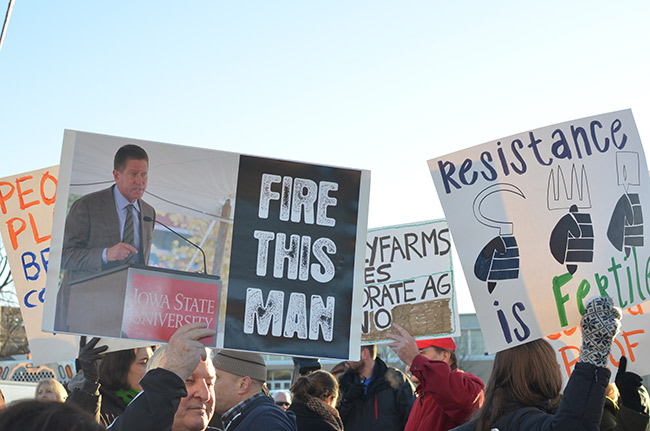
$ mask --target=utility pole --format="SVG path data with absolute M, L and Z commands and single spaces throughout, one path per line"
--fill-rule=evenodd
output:
M 10 0 L 3 25 L 2 30 L 0 34 L 0 51 L 1 49 L 3 44 L 7 29 L 8 25 L 10 19 L 14 4 L 14 0 Z

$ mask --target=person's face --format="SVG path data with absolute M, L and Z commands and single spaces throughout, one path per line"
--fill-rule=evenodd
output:
M 127 377 L 127 382 L 130 387 L 139 391 L 141 391 L 140 381 L 146 372 L 146 365 L 148 361 L 152 355 L 152 351 L 151 347 L 147 347 L 143 348 L 139 348 L 135 349 L 136 355 L 134 362 L 131 365 Z
M 291 404 L 291 401 L 287 393 L 283 392 L 280 392 L 275 395 L 275 400 L 276 404 L 282 408 L 284 410 L 288 410 Z
M 221 414 L 223 414 L 239 402 L 240 377 L 228 372 L 218 369 L 215 370 L 216 375 L 215 386 L 214 384 L 215 393 L 219 395 L 215 398 L 215 411 Z
M 54 391 L 49 384 L 44 384 L 39 387 L 36 397 L 36 399 L 46 401 L 60 401 L 57 394 Z
M 206 429 L 214 412 L 215 406 L 215 370 L 210 360 L 205 361 L 201 361 L 190 377 L 185 382 L 188 395 L 181 399 L 178 409 L 174 417 L 173 427 L 173 431 L 202 431 Z
M 439 361 L 448 362 L 449 357 L 449 353 L 445 351 L 439 352 L 431 346 L 426 348 L 422 349 L 421 348 L 419 352 L 428 359 L 432 361 Z
M 366 360 L 369 355 L 369 353 L 367 349 L 362 348 L 360 352 L 360 360 L 358 361 L 346 361 L 345 363 L 346 367 L 346 371 L 349 369 L 356 373 L 358 373 L 363 367 L 365 363 L 365 358 Z
M 128 159 L 125 168 L 121 171 L 113 170 L 113 173 L 116 185 L 121 194 L 131 203 L 142 197 L 145 191 L 147 183 L 148 165 L 147 160 Z

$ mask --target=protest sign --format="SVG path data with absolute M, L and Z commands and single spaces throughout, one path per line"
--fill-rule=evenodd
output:
M 647 275 L 650 264 L 650 245 L 645 238 L 644 218 L 650 214 L 649 175 L 644 153 L 631 111 L 627 110 L 576 120 L 514 135 L 429 161 L 429 166 L 459 254 L 488 349 L 494 352 L 576 326 L 587 298 L 595 295 L 610 296 L 618 306 L 625 308 L 650 300 L 650 286 Z
M 51 167 L 0 179 L 0 230 L 8 261 L 10 266 L 33 361 L 40 364 L 70 359 L 76 357 L 78 349 L 76 337 L 61 334 L 55 335 L 41 330 L 44 297 L 50 250 L 50 243 L 53 212 L 57 189 L 58 166 Z
M 612 375 L 616 374 L 621 356 L 626 356 L 628 363 L 626 369 L 642 376 L 650 373 L 650 302 L 646 302 L 624 310 L 621 322 L 621 328 L 614 340 L 609 358 L 608 368 L 612 371 Z M 555 350 L 565 384 L 570 376 L 574 365 L 578 361 L 582 342 L 580 327 L 576 326 L 562 331 L 558 333 L 547 336 L 547 340 Z
M 358 354 L 360 334 L 360 303 L 354 287 L 360 292 L 367 212 L 364 202 L 368 192 L 369 172 L 244 156 L 241 156 L 235 213 L 224 348 L 237 349 L 253 348 L 260 351 L 278 351 L 278 345 L 282 343 L 282 352 L 293 355 L 345 359 Z
M 178 326 L 191 321 L 204 321 L 218 332 L 214 339 L 204 341 L 207 345 L 273 353 L 348 358 L 351 345 L 358 347 L 360 335 L 360 312 L 353 312 L 356 301 L 361 301 L 361 277 L 354 274 L 361 261 L 366 228 L 369 172 L 245 156 L 234 153 L 72 131 L 65 131 L 50 266 L 60 277 L 48 284 L 44 328 L 79 334 L 80 328 L 93 335 L 144 340 L 166 339 Z M 120 221 L 115 203 L 121 193 L 118 174 L 113 172 L 113 157 L 124 144 L 136 144 L 148 153 L 147 180 L 137 185 L 142 197 L 138 195 L 134 230 L 140 233 L 140 242 L 135 262 L 118 257 L 113 264 L 107 251 L 125 237 L 127 215 Z M 277 305 L 277 295 L 283 296 L 282 310 L 287 310 L 280 336 L 274 325 L 268 336 L 259 335 L 259 325 L 251 330 L 244 314 L 251 295 L 267 304 L 269 292 Z M 267 277 L 259 271 L 266 257 L 270 258 Z M 303 338 L 301 317 L 307 318 L 308 337 Z M 287 268 L 284 276 L 277 277 L 278 266 Z M 306 309 L 299 310 L 303 298 Z M 161 285 L 173 281 L 173 286 Z
M 56 198 L 59 166 L 51 167 L 0 179 L 0 231 L 10 267 L 17 295 L 33 363 L 38 365 L 72 359 L 76 357 L 78 352 L 78 338 L 70 335 L 55 334 L 41 330 L 50 252 L 50 245 L 54 204 Z M 144 344 L 118 340 L 108 341 L 103 339 L 102 344 L 108 345 L 110 351 L 142 346 Z
M 451 242 L 446 220 L 434 220 L 373 229 L 369 229 L 366 244 L 366 258 L 365 263 L 362 338 L 362 343 L 378 343 L 391 341 L 385 335 L 389 331 L 393 322 L 398 323 L 417 339 L 456 336 L 460 335 L 460 329 L 452 269 Z

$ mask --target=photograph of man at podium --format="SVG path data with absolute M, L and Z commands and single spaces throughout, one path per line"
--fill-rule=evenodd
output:
M 115 153 L 113 167 L 114 184 L 105 189 L 82 196 L 72 204 L 66 218 L 61 260 L 61 268 L 64 272 L 57 298 L 55 330 L 66 332 L 70 329 L 66 320 L 70 295 L 70 283 L 122 265 L 136 264 L 147 265 L 153 238 L 155 214 L 154 208 L 142 199 L 147 186 L 149 165 L 148 153 L 138 145 L 128 144 L 123 146 Z

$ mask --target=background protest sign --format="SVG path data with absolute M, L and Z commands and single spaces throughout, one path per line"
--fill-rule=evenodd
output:
M 360 337 L 360 304 L 353 313 L 353 305 L 361 301 L 362 274 L 354 275 L 355 262 L 362 262 L 367 219 L 369 172 L 333 168 L 245 156 L 233 153 L 73 131 L 65 131 L 54 224 L 50 268 L 60 278 L 49 280 L 43 326 L 51 330 L 55 324 L 57 292 L 63 275 L 62 254 L 66 222 L 72 203 L 89 193 L 107 191 L 113 184 L 113 158 L 117 150 L 125 144 L 135 144 L 145 149 L 149 157 L 148 180 L 143 200 L 154 208 L 156 221 L 149 258 L 146 264 L 147 271 L 179 272 L 189 274 L 204 273 L 204 263 L 199 251 L 158 223 L 164 223 L 205 250 L 207 278 L 219 276 L 222 282 L 219 304 L 213 312 L 218 331 L 215 345 L 223 348 L 227 294 L 236 295 L 241 287 L 229 286 L 230 272 L 238 269 L 239 259 L 231 259 L 231 250 L 241 238 L 233 233 L 233 218 L 244 227 L 249 219 L 259 219 L 260 174 L 249 169 L 259 159 L 261 166 L 278 167 L 278 175 L 293 177 L 293 212 L 315 215 L 317 222 L 315 227 L 304 221 L 286 223 L 293 226 L 306 225 L 305 231 L 297 230 L 302 236 L 314 235 L 311 254 L 310 283 L 315 272 L 330 270 L 317 262 L 331 261 L 350 293 L 347 308 L 337 306 L 337 312 L 347 313 L 347 317 L 337 316 L 336 326 L 348 321 L 348 336 L 345 341 L 345 355 L 356 338 L 357 348 Z M 304 342 L 297 336 L 293 339 L 273 337 L 272 342 L 262 345 L 255 343 L 240 330 L 233 335 L 246 341 L 241 350 L 255 350 L 275 353 L 294 352 L 296 343 Z M 173 312 L 174 298 L 159 294 L 156 306 L 167 315 Z M 250 241 L 254 241 L 253 255 L 257 255 L 258 240 L 252 234 L 243 239 L 247 248 Z M 313 294 L 323 294 L 323 287 L 334 288 L 335 282 L 323 284 L 318 282 Z M 104 305 L 91 300 L 84 305 L 91 313 Z M 335 176 L 328 180 L 332 172 L 341 174 L 340 190 L 329 183 L 340 179 Z M 284 177 L 281 184 L 273 184 L 273 190 L 287 190 Z M 256 262 L 244 269 L 256 277 Z M 339 251 L 332 253 L 326 238 L 331 239 Z M 346 184 L 356 176 L 358 184 L 356 190 Z M 312 183 L 316 181 L 316 198 L 313 202 Z M 177 324 L 179 320 L 166 318 L 165 325 L 172 320 Z M 277 212 L 273 202 L 269 213 Z M 292 297 L 288 286 L 286 301 Z M 132 301 L 134 296 L 127 295 L 125 300 Z M 104 214 L 98 216 L 102 225 Z M 335 221 L 335 227 L 326 224 Z M 306 244 L 301 237 L 301 247 Z
M 390 342 L 385 335 L 390 329 L 393 322 L 398 323 L 416 338 L 427 338 L 457 336 L 461 334 L 453 279 L 450 235 L 446 220 L 434 220 L 373 229 L 369 229 L 366 241 L 366 258 L 365 262 L 362 337 L 362 343 Z
M 650 302 L 646 302 L 624 310 L 620 330 L 614 340 L 609 360 L 608 368 L 612 371 L 612 380 L 616 373 L 619 362 L 621 356 L 626 356 L 628 361 L 627 370 L 634 372 L 642 376 L 650 373 Z M 546 337 L 555 350 L 565 384 L 569 378 L 574 365 L 579 358 L 582 341 L 580 327 L 576 326 Z
M 8 261 L 10 266 L 33 361 L 38 364 L 70 359 L 77 356 L 78 346 L 76 337 L 60 334 L 56 335 L 41 330 L 44 297 L 49 257 L 53 212 L 57 188 L 58 165 L 51 167 L 0 179 L 0 230 Z
M 644 153 L 631 111 L 627 110 L 576 120 L 514 135 L 429 161 L 429 167 L 450 227 L 474 302 L 488 350 L 493 352 L 577 326 L 586 298 L 596 295 L 610 296 L 619 307 L 626 308 L 650 299 L 650 284 L 647 276 L 650 263 L 650 248 L 644 220 L 650 213 L 649 175 Z
M 55 334 L 41 330 L 50 252 L 50 244 L 54 204 L 56 198 L 59 166 L 51 167 L 0 179 L 0 231 L 12 274 L 33 363 L 37 365 L 76 358 L 78 351 L 78 337 L 62 334 Z M 102 340 L 102 344 L 109 344 L 109 350 L 117 350 L 133 347 L 138 347 L 143 344 L 117 340 Z
M 245 156 L 241 155 L 235 212 L 224 348 L 249 349 L 270 353 L 342 359 L 358 356 L 360 338 L 362 269 L 367 217 L 370 172 Z

